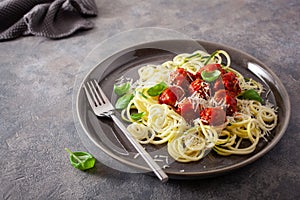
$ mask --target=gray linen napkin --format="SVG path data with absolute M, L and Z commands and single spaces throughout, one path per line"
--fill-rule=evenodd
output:
M 23 35 L 31 35 L 42 36 L 55 39 L 56 38 L 61 38 L 69 36 L 79 30 L 85 30 L 93 28 L 93 23 L 85 18 L 88 17 L 97 15 L 97 7 L 94 0 L 6 0 L 2 1 L 0 0 L 0 41 L 14 39 Z

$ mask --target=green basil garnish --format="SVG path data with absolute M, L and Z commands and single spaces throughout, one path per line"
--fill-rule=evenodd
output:
M 130 115 L 131 119 L 135 120 L 136 121 L 140 120 L 145 114 L 145 112 L 140 112 L 142 113 L 133 113 Z
M 114 84 L 114 92 L 119 96 L 126 94 L 129 90 L 130 88 L 130 83 L 128 82 L 125 83 L 121 85 L 118 85 Z
M 201 73 L 201 76 L 204 81 L 208 82 L 212 82 L 214 81 L 220 76 L 221 72 L 219 70 L 215 70 L 210 72 L 205 70 L 204 69 Z
M 166 88 L 167 90 L 167 84 L 164 82 L 160 82 L 162 83 L 159 83 L 148 89 L 147 92 L 149 96 L 157 96 L 161 94 Z
M 243 79 L 247 82 L 248 82 L 252 79 L 246 77 Z
M 134 95 L 132 94 L 126 94 L 122 96 L 117 100 L 115 107 L 117 109 L 122 109 L 126 108 L 130 101 L 133 99 Z
M 240 99 L 254 100 L 258 101 L 262 103 L 263 101 L 259 94 L 254 89 L 250 89 L 248 90 L 247 90 L 240 94 L 238 97 Z
M 94 167 L 96 159 L 90 154 L 86 152 L 72 152 L 70 149 L 66 148 L 65 149 L 70 155 L 70 161 L 73 167 L 74 167 L 81 170 L 86 170 Z

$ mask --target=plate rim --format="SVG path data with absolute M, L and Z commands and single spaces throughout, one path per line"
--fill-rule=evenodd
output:
M 286 108 L 285 112 L 286 114 L 283 125 L 280 130 L 278 134 L 273 138 L 271 143 L 269 143 L 267 147 L 261 150 L 255 154 L 246 159 L 242 161 L 225 167 L 214 169 L 207 171 L 192 172 L 188 171 L 187 172 L 173 171 L 171 173 L 166 170 L 166 173 L 171 176 L 171 178 L 179 179 L 184 178 L 184 179 L 203 178 L 210 177 L 231 172 L 238 169 L 250 164 L 260 158 L 276 146 L 285 133 L 288 127 L 291 114 L 291 108 L 290 99 L 288 93 L 286 89 L 277 75 L 266 65 L 261 61 L 253 56 L 243 51 L 228 45 L 223 44 L 204 40 L 198 40 L 192 40 L 198 42 L 199 44 L 203 44 L 212 46 L 220 48 L 225 48 L 231 51 L 238 52 L 245 55 L 253 60 L 257 63 L 273 77 L 280 81 L 277 86 L 282 89 L 280 93 L 284 93 L 286 98 L 285 101 Z M 131 162 L 113 153 L 113 151 L 106 148 L 100 145 L 88 134 L 88 130 L 84 126 L 80 116 L 79 109 L 79 100 L 81 91 L 83 86 L 87 79 L 94 70 L 103 62 L 118 53 L 124 51 L 124 49 L 122 49 L 102 60 L 92 67 L 90 69 L 85 75 L 80 84 L 76 96 L 76 114 L 79 121 L 81 127 L 85 133 L 93 143 L 105 153 L 112 158 L 126 165 L 142 171 L 147 172 L 151 171 L 151 169 L 145 166 L 142 166 L 136 163 Z M 172 39 L 170 40 L 160 40 L 148 42 L 131 46 L 125 49 L 135 48 L 135 46 L 139 46 L 144 45 L 155 42 L 166 41 L 177 41 L 177 40 Z M 184 41 L 188 39 L 179 39 L 179 41 Z

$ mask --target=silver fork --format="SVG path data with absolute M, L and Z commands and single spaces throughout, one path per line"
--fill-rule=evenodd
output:
M 122 131 L 126 137 L 131 143 L 142 157 L 155 174 L 162 182 L 166 182 L 168 180 L 168 176 L 167 175 L 162 169 L 153 159 L 148 153 L 128 131 L 121 121 L 117 118 L 114 112 L 115 112 L 115 108 L 114 107 L 108 99 L 98 84 L 96 80 L 92 80 L 94 81 L 87 82 L 83 87 L 86 93 L 87 98 L 95 114 L 100 117 L 108 117 L 112 119 L 118 126 Z

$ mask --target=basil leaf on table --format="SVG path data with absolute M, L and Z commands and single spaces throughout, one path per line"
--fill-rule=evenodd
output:
M 240 99 L 255 100 L 260 102 L 261 104 L 263 101 L 259 94 L 254 89 L 250 89 L 248 90 L 247 90 L 240 94 L 238 97 Z
M 128 82 L 125 83 L 121 85 L 118 85 L 114 84 L 114 92 L 119 96 L 126 94 L 129 90 L 130 88 L 130 83 Z
M 83 170 L 83 171 L 94 167 L 96 159 L 90 154 L 86 152 L 72 152 L 70 149 L 66 148 L 65 149 L 70 155 L 70 161 L 73 167 L 77 168 L 78 169 Z
M 133 99 L 134 95 L 132 94 L 126 94 L 122 96 L 117 100 L 117 101 L 115 105 L 115 108 L 118 109 L 122 109 L 126 108 L 130 101 Z
M 147 92 L 149 96 L 157 96 L 161 94 L 166 88 L 167 90 L 167 84 L 164 82 L 160 82 L 162 83 L 159 83 L 148 89 Z
M 212 82 L 216 80 L 221 74 L 222 73 L 218 70 L 210 71 L 203 70 L 201 73 L 201 76 L 204 81 L 208 82 Z

